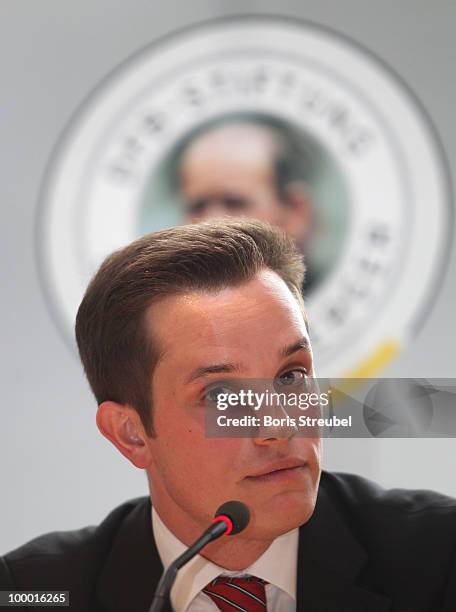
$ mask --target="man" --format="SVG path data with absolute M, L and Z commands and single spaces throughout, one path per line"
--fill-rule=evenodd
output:
M 456 501 L 430 492 L 387 491 L 359 477 L 320 472 L 321 446 L 317 437 L 297 437 L 295 428 L 260 428 L 259 436 L 247 438 L 207 438 L 204 415 L 206 398 L 234 379 L 267 379 L 284 385 L 315 376 L 301 293 L 303 264 L 292 242 L 283 234 L 258 221 L 226 220 L 164 230 L 144 237 L 107 258 L 88 287 L 77 316 L 76 335 L 82 362 L 98 403 L 97 423 L 100 430 L 130 462 L 147 473 L 151 497 L 132 500 L 115 509 L 99 527 L 43 536 L 0 559 L 0 589 L 70 590 L 71 609 L 83 612 L 147 611 L 163 569 L 201 534 L 222 502 L 234 499 L 246 503 L 252 518 L 244 532 L 212 542 L 179 574 L 170 600 L 175 611 L 246 610 L 321 612 L 452 611 L 456 610 Z
M 249 114 L 235 114 L 209 122 L 190 134 L 180 148 L 175 161 L 176 171 L 173 181 L 178 187 L 184 210 L 184 222 L 193 223 L 222 216 L 255 218 L 269 223 L 283 230 L 292 238 L 303 253 L 308 251 L 315 227 L 314 207 L 305 178 L 311 171 L 313 159 L 304 149 L 299 139 L 286 125 L 253 113 Z M 306 290 L 311 286 L 309 272 L 306 278 Z

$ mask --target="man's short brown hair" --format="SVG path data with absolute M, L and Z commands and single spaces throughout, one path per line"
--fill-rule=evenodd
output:
M 242 219 L 227 219 L 171 228 L 146 235 L 107 257 L 90 283 L 79 308 L 76 319 L 76 338 L 81 359 L 89 382 L 98 404 L 108 400 L 130 405 L 137 410 L 147 432 L 152 433 L 151 377 L 159 355 L 159 349 L 144 324 L 145 314 L 151 304 L 165 297 L 189 291 L 214 291 L 251 280 L 260 269 L 269 268 L 281 277 L 302 306 L 301 290 L 304 274 L 304 266 L 302 258 L 293 243 L 283 232 L 259 221 Z

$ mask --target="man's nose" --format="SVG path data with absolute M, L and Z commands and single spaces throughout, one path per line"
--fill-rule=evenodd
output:
M 288 415 L 283 406 L 280 405 L 275 407 L 269 407 L 267 411 L 260 417 L 261 423 L 257 431 L 257 435 L 254 439 L 255 444 L 262 446 L 273 444 L 285 444 L 298 433 L 298 428 L 294 419 Z
M 212 199 L 205 202 L 198 211 L 193 213 L 192 218 L 192 222 L 197 222 L 217 217 L 229 216 L 229 211 L 228 207 L 224 204 L 223 200 L 216 199 Z

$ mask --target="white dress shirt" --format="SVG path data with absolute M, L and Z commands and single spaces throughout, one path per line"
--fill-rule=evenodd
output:
M 269 583 L 265 586 L 268 612 L 296 612 L 296 584 L 297 576 L 298 528 L 275 539 L 266 551 L 251 565 L 243 571 L 231 571 L 217 565 L 200 555 L 196 555 L 193 559 L 180 569 L 171 592 L 171 601 L 174 612 L 215 612 L 219 609 L 211 598 L 204 594 L 201 590 L 218 575 L 233 576 L 242 576 L 248 574 L 261 578 Z M 165 570 L 174 559 L 184 552 L 187 548 L 165 525 L 153 507 L 152 512 L 152 523 L 153 533 L 159 555 Z

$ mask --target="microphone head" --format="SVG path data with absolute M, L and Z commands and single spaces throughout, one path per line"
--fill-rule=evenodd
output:
M 215 520 L 222 516 L 228 517 L 233 525 L 229 535 L 234 535 L 244 530 L 248 525 L 250 518 L 250 512 L 247 506 L 243 502 L 233 500 L 223 503 L 218 509 L 215 515 Z

